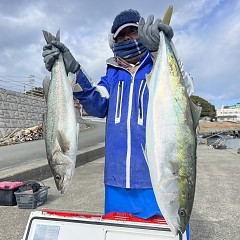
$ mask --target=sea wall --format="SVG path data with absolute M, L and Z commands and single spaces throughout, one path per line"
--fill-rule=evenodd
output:
M 22 129 L 35 126 L 41 124 L 43 121 L 43 114 L 46 113 L 46 104 L 44 99 L 40 97 L 32 96 L 0 88 L 0 138 L 10 133 L 17 128 Z M 84 128 L 84 123 L 77 108 L 76 110 L 77 118 L 81 128 Z

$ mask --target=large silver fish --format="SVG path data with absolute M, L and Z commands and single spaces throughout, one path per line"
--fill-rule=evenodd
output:
M 47 113 L 44 121 L 45 139 L 46 150 L 48 162 L 53 174 L 56 185 L 58 190 L 64 193 L 68 187 L 74 175 L 78 142 L 79 124 L 77 123 L 73 99 L 73 87 L 72 78 L 68 78 L 61 52 L 57 60 L 56 59 L 51 71 L 51 80 L 49 81 L 45 79 L 43 85 L 45 96 L 47 103 Z M 47 43 L 51 43 L 51 40 L 60 41 L 60 31 L 58 31 L 56 37 L 49 33 L 43 30 L 43 34 Z
M 184 233 L 189 222 L 194 200 L 196 177 L 196 129 L 201 110 L 202 109 L 192 104 L 187 93 L 183 80 L 182 74 L 172 48 L 173 43 L 169 41 L 163 32 L 160 32 L 160 44 L 155 63 L 151 73 L 147 77 L 147 83 L 149 90 L 149 98 L 147 114 L 146 131 L 146 145 L 145 154 L 149 169 L 152 184 L 158 205 L 165 219 L 174 235 L 180 234 Z M 169 24 L 172 13 L 172 5 L 167 11 L 163 20 L 165 23 Z

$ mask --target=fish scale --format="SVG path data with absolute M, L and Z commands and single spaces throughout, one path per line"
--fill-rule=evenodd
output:
M 160 40 L 158 53 L 152 71 L 147 77 L 147 83 L 149 90 L 149 99 L 147 112 L 146 129 L 146 145 L 145 154 L 157 203 L 163 215 L 171 230 L 175 235 L 184 233 L 189 222 L 193 205 L 196 181 L 196 130 L 201 110 L 191 102 L 186 90 L 179 66 L 173 50 L 173 43 L 169 41 L 163 32 L 160 32 Z M 167 24 L 169 24 L 172 12 L 171 6 L 166 13 L 163 21 Z

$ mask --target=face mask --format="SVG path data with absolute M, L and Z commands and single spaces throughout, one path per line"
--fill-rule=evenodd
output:
M 126 41 L 115 43 L 113 45 L 113 49 L 112 49 L 114 53 L 115 57 L 119 57 L 125 59 L 132 58 L 137 56 L 141 54 L 147 50 L 144 45 L 140 42 L 139 38 L 137 39 L 133 39 Z

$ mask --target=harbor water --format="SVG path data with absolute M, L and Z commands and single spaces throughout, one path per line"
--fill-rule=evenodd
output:
M 232 149 L 237 151 L 240 147 L 240 138 L 232 138 L 216 137 L 211 137 L 213 138 L 208 138 L 207 141 L 207 145 L 211 145 L 217 142 L 218 141 L 222 140 L 222 144 L 225 145 L 226 145 L 227 149 Z
M 226 143 L 227 148 L 234 149 L 234 150 L 238 150 L 240 147 L 240 138 L 229 138 L 231 139 L 227 139 L 225 145 Z

